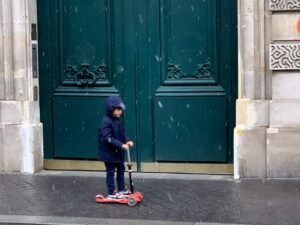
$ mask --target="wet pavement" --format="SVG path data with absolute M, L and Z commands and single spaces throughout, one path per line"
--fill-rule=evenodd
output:
M 134 221 L 152 221 L 152 225 L 156 221 L 162 224 L 175 224 L 179 223 L 186 224 L 222 223 L 233 224 L 261 224 L 280 225 L 287 224 L 300 225 L 300 180 L 295 179 L 251 180 L 241 180 L 235 181 L 231 179 L 212 179 L 200 176 L 170 175 L 158 176 L 137 175 L 134 179 L 135 187 L 144 194 L 143 202 L 134 208 L 126 205 L 112 204 L 99 204 L 95 202 L 95 195 L 99 193 L 106 193 L 104 176 L 96 176 L 92 173 L 83 175 L 69 174 L 62 175 L 48 174 L 29 175 L 17 174 L 0 174 L 0 224 L 6 222 L 25 223 L 24 217 L 29 218 L 48 218 L 48 225 L 52 218 L 72 218 L 73 222 L 80 218 L 81 223 L 85 223 L 83 218 L 88 218 L 99 224 L 97 219 L 111 221 L 115 219 L 123 221 Z M 106 222 L 102 224 L 114 224 Z M 119 222 L 115 224 L 127 224 Z

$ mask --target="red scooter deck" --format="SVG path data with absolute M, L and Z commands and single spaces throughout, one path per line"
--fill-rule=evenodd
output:
M 96 195 L 96 202 L 99 203 L 113 203 L 124 204 L 128 204 L 130 206 L 134 206 L 141 201 L 143 197 L 141 193 L 140 192 L 136 192 L 134 193 L 129 195 L 121 199 L 108 199 L 106 198 L 102 195 Z

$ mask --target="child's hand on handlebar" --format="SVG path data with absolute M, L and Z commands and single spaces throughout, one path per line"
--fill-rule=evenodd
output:
M 127 143 L 122 145 L 122 149 L 127 150 L 129 150 L 129 148 L 133 147 L 134 143 L 132 141 L 128 141 Z
M 130 148 L 133 147 L 134 143 L 132 141 L 129 141 L 126 143 Z
M 123 144 L 122 147 L 123 150 L 129 150 L 129 146 L 130 147 L 128 144 Z

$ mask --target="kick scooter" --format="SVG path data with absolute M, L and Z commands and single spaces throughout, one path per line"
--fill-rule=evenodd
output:
M 99 203 L 112 203 L 127 204 L 130 206 L 135 206 L 136 204 L 141 202 L 143 197 L 141 193 L 139 192 L 134 192 L 134 188 L 132 178 L 132 165 L 131 161 L 130 154 L 129 150 L 125 151 L 127 152 L 128 163 L 127 164 L 129 177 L 130 193 L 132 193 L 127 196 L 124 196 L 124 198 L 118 199 L 109 199 L 105 197 L 102 195 L 96 195 L 96 202 Z

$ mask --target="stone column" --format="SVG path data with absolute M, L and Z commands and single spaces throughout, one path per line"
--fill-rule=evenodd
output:
M 300 43 L 300 2 L 297 0 L 271 0 L 269 6 L 269 10 L 272 11 L 272 38 L 273 42 L 270 46 L 270 68 L 273 72 L 272 77 L 272 100 L 270 104 L 270 127 L 267 132 L 267 171 L 268 177 L 285 177 L 300 178 Z
M 9 171 L 33 173 L 43 167 L 42 125 L 39 117 L 38 86 L 38 80 L 33 69 L 33 55 L 32 46 L 37 43 L 34 36 L 35 35 L 34 26 L 37 23 L 36 0 L 0 0 L 0 98 L 0 171 Z
M 266 143 L 267 129 L 269 125 L 269 102 L 270 94 L 269 73 L 266 69 L 266 43 L 268 40 L 269 31 L 265 28 L 265 24 L 269 23 L 269 18 L 268 11 L 265 10 L 267 2 L 260 0 L 238 0 L 238 32 L 239 38 L 238 47 L 239 69 L 238 86 L 239 90 L 238 99 L 236 105 L 236 115 L 237 113 L 236 126 L 234 132 L 234 176 L 236 179 L 244 177 L 257 177 L 262 178 L 266 177 L 267 171 L 266 166 L 267 162 L 266 155 Z

